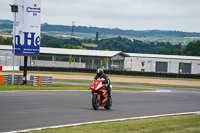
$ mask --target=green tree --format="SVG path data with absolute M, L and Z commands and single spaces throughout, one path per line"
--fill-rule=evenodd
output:
M 5 38 L 1 36 L 0 37 L 0 45 L 12 45 L 12 38 L 11 37 Z
M 56 37 L 51 36 L 44 34 L 42 34 L 41 42 L 41 46 L 44 47 L 48 47 L 59 48 L 63 48 L 61 47 L 68 48 L 79 49 L 82 47 L 71 47 L 74 46 L 82 46 L 82 42 L 79 40 L 74 38 L 68 39 L 64 39 Z M 63 46 L 66 44 L 68 45 L 68 46 Z M 70 47 L 69 45 L 73 45 L 71 46 Z
M 143 66 L 144 68 L 145 62 L 146 61 L 141 61 L 142 68 Z
M 73 58 L 71 54 L 69 57 L 69 62 L 70 66 L 73 60 Z
M 104 58 L 104 63 L 105 63 L 107 70 L 108 68 L 109 58 L 107 57 L 108 58 Z
M 180 69 L 183 69 L 184 67 L 184 62 L 181 62 L 180 65 Z
M 109 63 L 109 58 L 108 57 L 104 59 L 104 63 L 107 64 Z
M 64 44 L 63 48 L 70 49 L 85 49 L 87 48 L 83 48 L 82 46 L 75 46 L 68 44 Z
M 183 55 L 192 56 L 200 56 L 200 40 L 196 42 L 190 42 L 183 50 Z

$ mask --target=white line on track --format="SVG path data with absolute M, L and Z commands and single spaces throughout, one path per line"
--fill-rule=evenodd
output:
M 20 92 L 68 92 L 66 91 L 73 92 L 77 92 L 75 91 L 79 92 L 83 91 L 81 92 L 87 92 L 88 91 L 89 92 L 91 90 L 14 90 L 12 91 L 0 91 L 0 93 L 7 93 L 11 92 L 9 93 Z M 170 92 L 172 91 L 166 90 L 162 90 L 148 91 L 129 91 L 117 90 L 113 90 L 111 91 L 118 92 L 152 92 L 150 93 L 155 92 Z
M 127 118 L 115 119 L 107 120 L 97 121 L 87 122 L 72 124 L 62 125 L 54 126 L 44 127 L 31 129 L 21 130 L 16 131 L 4 132 L 2 133 L 13 133 L 22 132 L 26 132 L 36 130 L 50 129 L 57 128 L 67 127 L 72 126 L 76 126 L 88 124 L 100 123 L 105 122 L 110 122 L 119 121 L 130 120 L 139 119 L 152 118 L 159 117 L 170 116 L 179 115 L 194 114 L 200 114 L 200 111 L 195 111 L 197 112 L 187 112 L 179 113 L 167 114 L 157 115 L 147 116 L 137 117 Z

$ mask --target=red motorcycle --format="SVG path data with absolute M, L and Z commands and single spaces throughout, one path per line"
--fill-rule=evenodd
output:
M 107 90 L 104 89 L 104 83 L 100 80 L 95 80 L 90 87 L 90 89 L 93 91 L 91 92 L 93 96 L 92 97 L 92 105 L 94 109 L 94 110 L 98 110 L 99 108 L 99 106 L 103 106 L 104 108 L 108 110 L 111 109 L 112 105 L 112 99 L 111 97 L 109 101 L 108 102 L 108 97 Z M 110 86 L 111 91 L 112 90 L 112 86 Z

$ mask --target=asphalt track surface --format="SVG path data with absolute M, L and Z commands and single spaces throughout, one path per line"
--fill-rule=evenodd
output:
M 178 113 L 187 112 L 193 112 L 200 111 L 200 89 L 183 88 L 161 87 L 148 86 L 122 85 L 113 85 L 114 87 L 118 86 L 123 87 L 131 87 L 156 89 L 159 91 L 153 92 L 141 92 L 119 91 L 112 91 L 113 102 L 113 106 L 111 110 L 105 110 L 104 108 L 100 108 L 98 111 L 93 110 L 91 102 L 92 96 L 90 91 L 8 91 L 0 92 L 0 132 L 7 132 L 11 131 L 31 129 L 36 128 L 53 126 L 70 124 L 86 122 L 116 119 L 135 117 L 155 115 Z M 91 83 L 58 82 L 56 83 L 77 84 L 83 84 L 88 85 Z

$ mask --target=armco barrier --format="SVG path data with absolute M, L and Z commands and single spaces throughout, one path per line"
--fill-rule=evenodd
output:
M 52 77 L 48 76 L 30 76 L 30 80 L 27 80 L 27 84 L 30 85 L 35 85 L 33 86 L 40 85 L 38 86 L 47 85 L 52 85 Z
M 52 85 L 52 77 L 46 76 L 42 76 L 42 85 Z
M 27 85 L 35 85 L 33 86 L 41 85 L 39 86 L 46 85 L 52 85 L 52 77 L 46 76 L 30 76 L 30 78 L 31 79 L 27 80 Z M 12 75 L 0 75 L 0 84 L 12 84 Z M 21 75 L 14 75 L 14 84 L 17 85 L 22 85 L 23 83 L 23 76 Z
M 14 83 L 15 85 L 19 85 L 23 84 L 23 76 L 21 75 L 14 75 Z M 12 84 L 12 75 L 7 75 L 7 84 Z
M 149 72 L 133 71 L 125 71 L 109 70 L 105 70 L 106 75 L 107 74 L 122 75 L 139 76 L 157 77 L 162 77 L 179 78 L 185 78 L 200 79 L 200 74 L 194 74 L 178 73 L 170 73 L 154 72 Z M 75 72 L 90 73 L 94 73 L 95 76 L 96 70 L 94 69 L 87 69 L 75 68 L 71 68 L 55 67 L 28 67 L 28 70 L 31 71 L 47 71 L 64 72 Z M 23 70 L 23 66 L 22 67 L 21 65 L 20 70 Z

